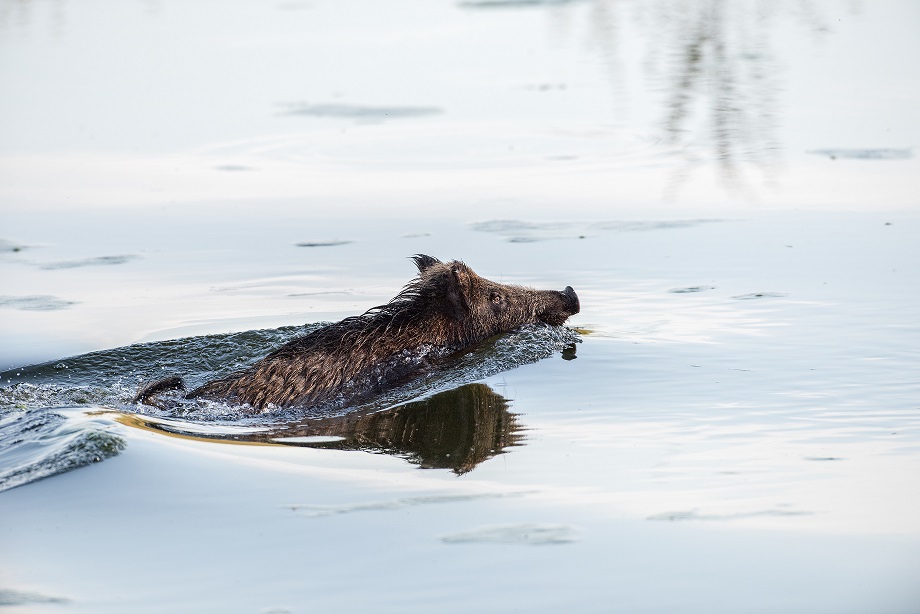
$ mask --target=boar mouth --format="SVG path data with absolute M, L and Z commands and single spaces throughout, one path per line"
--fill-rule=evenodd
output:
M 543 322 L 553 325 L 562 325 L 571 316 L 580 312 L 580 303 L 577 295 L 571 286 L 567 286 L 563 291 L 547 291 L 547 300 L 543 311 L 538 314 L 538 319 Z

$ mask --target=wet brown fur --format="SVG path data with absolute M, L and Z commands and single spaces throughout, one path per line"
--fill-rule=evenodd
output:
M 188 398 L 200 397 L 232 401 L 261 409 L 271 406 L 315 406 L 337 399 L 355 400 L 425 369 L 424 361 L 401 361 L 400 356 L 431 354 L 434 358 L 463 349 L 496 334 L 506 332 L 525 324 L 541 322 L 559 326 L 579 310 L 578 298 L 569 286 L 563 291 L 543 291 L 517 286 L 499 284 L 480 277 L 461 261 L 444 263 L 430 256 L 418 255 L 413 258 L 420 274 L 388 303 L 314 331 L 279 348 L 246 370 L 207 383 L 188 394 Z M 141 401 L 168 386 L 160 386 L 137 395 Z

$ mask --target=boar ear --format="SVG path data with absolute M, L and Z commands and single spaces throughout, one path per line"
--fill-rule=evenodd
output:
M 460 320 L 467 318 L 470 312 L 470 295 L 472 282 L 469 269 L 462 263 L 454 262 L 451 267 L 447 290 L 447 299 L 448 311 L 455 319 Z
M 421 254 L 416 254 L 412 258 L 421 274 L 423 272 L 432 266 L 436 264 L 440 264 L 439 260 L 433 257 L 427 255 Z

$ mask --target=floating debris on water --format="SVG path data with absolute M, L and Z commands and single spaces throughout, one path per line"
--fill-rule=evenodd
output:
M 27 248 L 28 246 L 20 244 L 15 243 L 4 239 L 0 239 L 0 253 L 5 252 L 10 252 L 17 253 Z

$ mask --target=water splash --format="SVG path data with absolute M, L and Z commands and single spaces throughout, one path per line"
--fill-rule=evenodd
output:
M 0 468 L 0 491 L 7 490 L 36 480 L 90 464 L 119 454 L 125 447 L 124 439 L 108 431 L 112 425 L 90 420 L 84 415 L 68 417 L 58 413 L 40 409 L 0 409 Z
M 368 450 L 394 454 L 424 467 L 450 468 L 461 474 L 516 442 L 514 421 L 502 399 L 484 385 L 469 383 L 562 352 L 572 353 L 581 336 L 573 329 L 535 324 L 487 341 L 446 361 L 442 367 L 358 405 L 330 404 L 319 408 L 276 409 L 253 415 L 251 408 L 200 399 L 186 400 L 177 392 L 160 408 L 133 403 L 139 384 L 169 373 L 180 373 L 190 387 L 250 365 L 274 348 L 323 325 L 311 325 L 203 336 L 120 347 L 0 372 L 0 486 L 0 491 L 114 456 L 123 450 L 126 442 L 114 432 L 126 425 L 192 438 Z M 444 417 L 463 413 L 477 429 L 455 433 Z M 436 420 L 437 430 L 454 434 L 433 447 L 424 420 Z M 336 435 L 334 442 L 299 442 L 295 436 Z M 98 415 L 100 410 L 121 414 L 121 419 Z M 455 454 L 458 446 L 476 453 Z M 348 415 L 347 429 L 336 419 Z M 391 432 L 398 422 L 400 437 Z M 419 436 L 406 436 L 407 427 Z M 450 411 L 440 411 L 446 402 Z M 361 428 L 361 438 L 352 431 Z
M 312 324 L 235 333 L 201 336 L 121 347 L 15 369 L 0 373 L 0 408 L 28 409 L 83 406 L 103 406 L 123 411 L 199 421 L 254 420 L 251 409 L 202 399 L 186 400 L 177 392 L 166 407 L 155 408 L 131 402 L 141 383 L 170 374 L 181 375 L 190 389 L 209 380 L 249 366 L 272 349 L 323 325 Z M 273 409 L 262 415 L 274 421 L 308 417 L 327 417 L 357 410 L 380 409 L 477 380 L 548 357 L 580 342 L 580 336 L 572 328 L 530 325 L 506 335 L 490 339 L 473 349 L 452 358 L 439 370 L 422 376 L 357 406 L 345 406 L 333 403 L 325 407 L 306 409 Z

